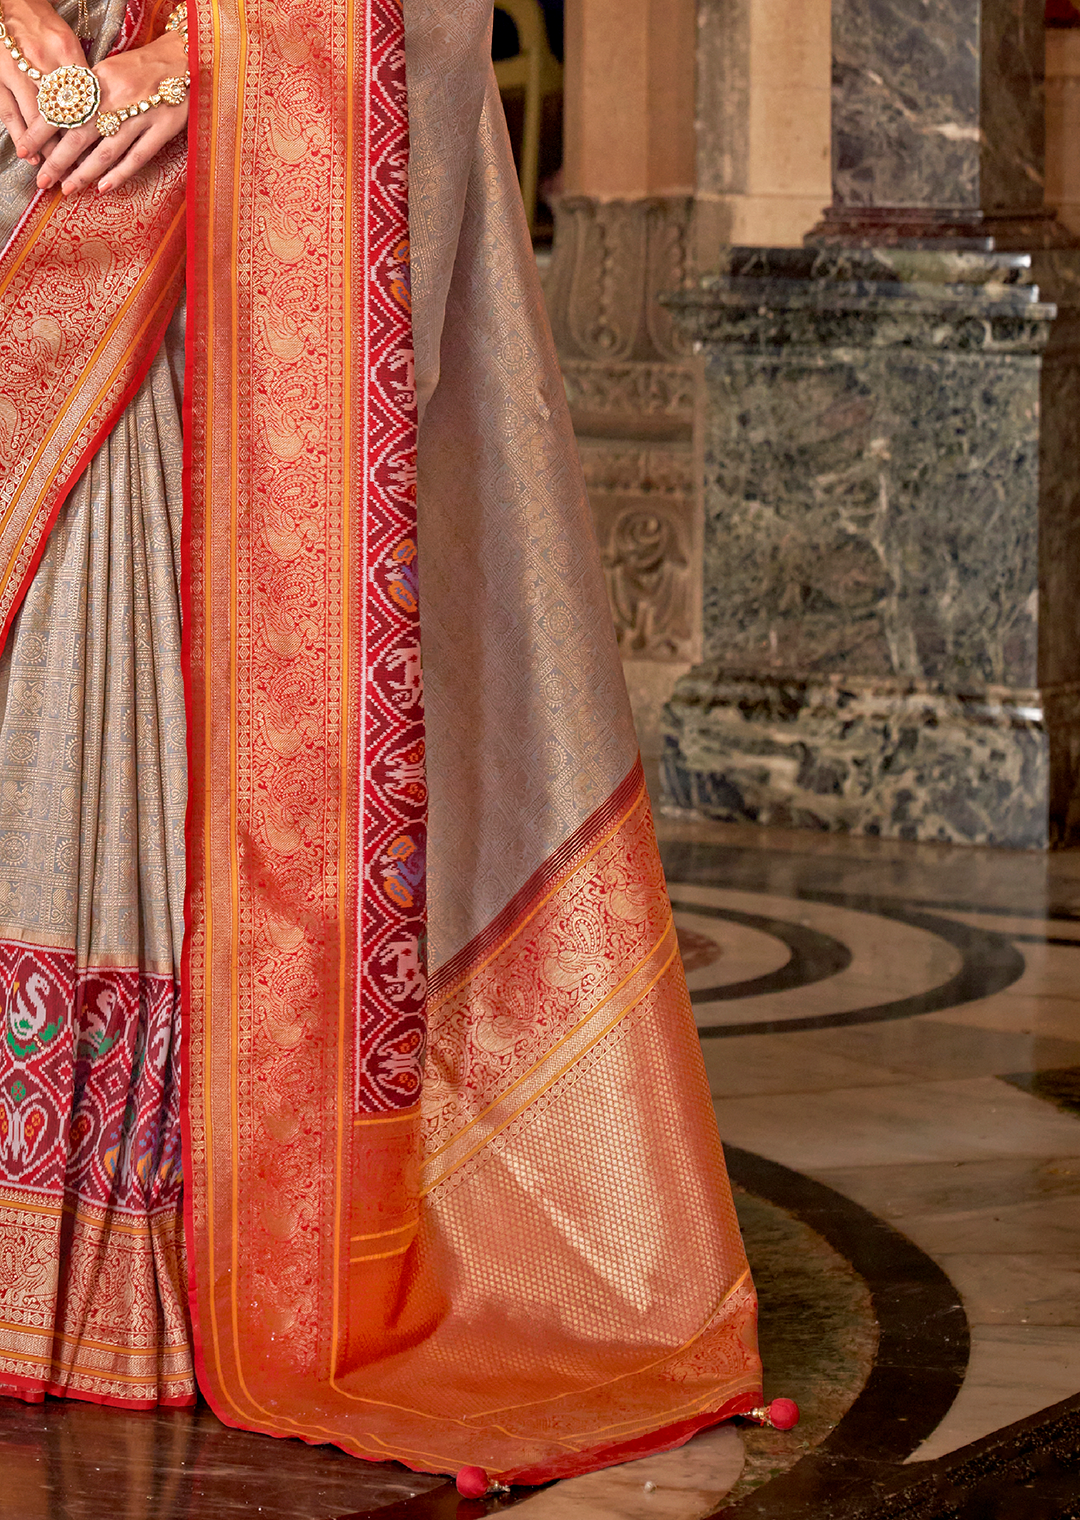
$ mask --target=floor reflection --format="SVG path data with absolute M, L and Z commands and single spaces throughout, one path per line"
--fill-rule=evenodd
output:
M 207 1408 L 127 1413 L 82 1402 L 49 1399 L 37 1406 L 6 1398 L 0 1402 L 0 1517 L 4 1520 L 229 1520 L 259 1516 L 264 1520 L 317 1520 L 398 1502 L 443 1486 L 444 1479 L 410 1473 L 398 1466 L 361 1463 L 332 1448 L 316 1448 L 233 1430 L 222 1425 Z

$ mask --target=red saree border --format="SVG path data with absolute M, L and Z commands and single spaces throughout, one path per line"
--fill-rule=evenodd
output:
M 514 1485 L 533 1486 L 577 1476 L 583 1473 L 649 1457 L 684 1446 L 700 1431 L 737 1416 L 749 1414 L 760 1402 L 762 1396 L 759 1391 L 737 1394 L 714 1409 L 668 1425 L 649 1433 L 606 1446 L 600 1446 L 585 1454 L 578 1454 L 538 1466 L 515 1471 L 509 1476 Z
M 28 1404 L 41 1404 L 48 1397 L 63 1398 L 126 1411 L 146 1412 L 164 1408 L 189 1409 L 198 1403 L 198 1393 L 175 1398 L 166 1397 L 153 1400 L 123 1399 L 51 1383 L 37 1384 L 28 1379 L 0 1374 L 0 1394 L 10 1394 Z
M 212 0 L 196 8 L 206 66 L 199 65 L 190 131 L 188 378 L 185 415 L 187 502 L 182 571 L 189 738 L 187 929 L 184 955 L 185 1121 L 188 1227 L 194 1247 L 194 1306 L 201 1380 L 223 1419 L 252 1406 L 249 1353 L 269 1315 L 302 1316 L 303 1332 L 335 1366 L 343 1354 L 350 1271 L 405 1252 L 353 1254 L 349 1242 L 405 1230 L 384 1211 L 415 1146 L 425 1022 L 424 883 L 426 792 L 419 653 L 415 526 L 415 412 L 408 299 L 407 130 L 402 8 L 392 0 L 333 0 L 315 33 L 305 8 L 299 41 L 280 7 Z M 319 1079 L 304 1074 L 317 1122 L 303 1126 L 303 1157 L 285 1154 L 298 1132 L 284 1048 L 318 1052 Z M 255 1326 L 237 1298 L 242 1235 L 270 1280 Z M 325 1213 L 303 1256 L 273 1244 L 312 1201 Z M 365 1156 L 387 1189 L 346 1185 Z M 274 1208 L 236 1180 L 256 1163 Z M 325 113 L 295 110 L 296 90 L 327 98 Z M 378 1206 L 380 1229 L 367 1230 L 369 1206 Z
M 43 556 L 51 532 L 70 493 L 145 380 L 173 314 L 182 286 L 182 252 L 175 272 L 124 357 L 119 383 L 114 385 L 110 394 L 98 397 L 92 412 L 76 433 L 77 440 L 64 456 L 64 464 L 35 502 L 25 512 L 24 526 L 15 548 L 0 575 L 0 650 L 4 647 L 12 625 Z

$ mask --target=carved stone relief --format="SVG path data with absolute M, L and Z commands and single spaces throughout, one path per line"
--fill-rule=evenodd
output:
M 688 447 L 653 448 L 583 439 L 581 450 L 604 564 L 615 627 L 624 659 L 683 663 L 693 656 L 693 502 L 692 453 Z
M 607 203 L 577 197 L 564 199 L 556 210 L 556 238 L 545 290 L 592 505 L 612 609 L 644 755 L 659 755 L 661 709 L 676 679 L 700 653 L 701 538 L 693 443 L 699 386 L 699 363 L 658 299 L 660 293 L 688 285 L 692 201 L 688 196 Z
M 642 362 L 610 363 L 562 358 L 562 369 L 566 392 L 579 436 L 617 437 L 689 440 L 692 435 L 696 389 L 696 372 L 692 363 L 672 364 Z
M 642 657 L 677 659 L 689 634 L 687 614 L 687 573 L 689 561 L 680 544 L 679 526 L 672 518 L 660 510 L 632 509 L 622 512 L 615 521 L 603 558 L 620 647 Z

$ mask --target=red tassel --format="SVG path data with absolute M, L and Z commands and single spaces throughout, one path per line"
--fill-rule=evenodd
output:
M 772 1401 L 769 1405 L 756 1408 L 750 1412 L 749 1417 L 758 1423 L 782 1431 L 791 1429 L 798 1424 L 800 1417 L 798 1405 L 791 1399 L 779 1398 Z
M 484 1469 L 476 1466 L 466 1466 L 459 1471 L 456 1478 L 456 1487 L 461 1496 L 467 1498 L 482 1498 L 487 1495 L 491 1486 L 487 1474 Z

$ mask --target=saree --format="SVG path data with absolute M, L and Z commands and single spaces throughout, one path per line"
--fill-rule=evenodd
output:
M 148 1405 L 190 1402 L 197 1384 L 224 1422 L 440 1473 L 476 1464 L 501 1481 L 536 1483 L 666 1448 L 761 1401 L 754 1301 L 686 991 L 584 489 L 490 63 L 491 0 L 200 1 L 193 9 L 190 131 L 115 196 L 23 192 L 0 265 L 0 977 L 6 1020 L 0 1063 L 0 1392 Z M 100 15 L 99 46 L 127 46 L 157 34 L 170 7 L 150 1 Z

